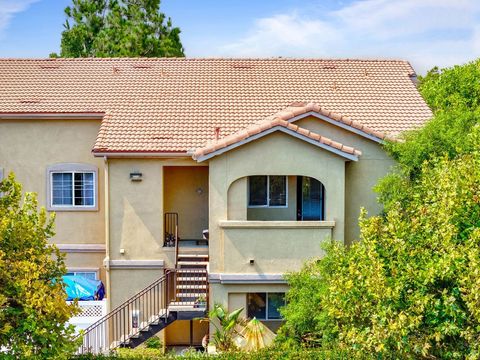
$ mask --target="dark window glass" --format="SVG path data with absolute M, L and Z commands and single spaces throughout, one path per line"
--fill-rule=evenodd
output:
M 247 293 L 247 314 L 248 318 L 266 319 L 266 293 Z
M 72 205 L 72 173 L 52 173 L 52 205 Z
M 287 192 L 286 176 L 269 176 L 269 206 L 286 206 L 286 190 Z
M 74 173 L 75 182 L 74 186 L 75 200 L 75 205 L 84 206 L 94 206 L 94 173 Z
M 268 319 L 281 319 L 281 315 L 279 311 L 279 309 L 285 305 L 285 293 L 268 293 Z
M 267 206 L 267 176 L 250 176 L 249 179 L 249 206 Z
M 317 180 L 313 178 L 307 177 L 302 177 L 302 220 L 323 220 L 324 216 L 323 212 L 324 194 L 324 189 L 322 184 Z

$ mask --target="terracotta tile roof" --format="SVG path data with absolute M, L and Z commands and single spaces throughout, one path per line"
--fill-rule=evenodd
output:
M 200 159 L 207 155 L 241 142 L 259 134 L 265 133 L 269 130 L 277 127 L 288 129 L 294 132 L 333 149 L 335 149 L 347 154 L 357 156 L 361 156 L 361 151 L 345 145 L 298 126 L 293 123 L 288 122 L 288 120 L 311 111 L 322 114 L 333 114 L 322 109 L 317 105 L 311 104 L 299 106 L 291 106 L 286 110 L 266 119 L 258 124 L 252 125 L 234 134 L 230 135 L 218 140 L 210 141 L 205 147 L 197 149 L 192 156 L 196 159 Z M 343 117 L 338 116 L 339 120 Z
M 293 102 L 315 103 L 373 131 L 394 136 L 402 131 L 420 126 L 431 117 L 431 112 L 417 91 L 411 77 L 415 74 L 408 62 L 396 60 L 338 60 L 304 59 L 144 59 L 123 58 L 113 59 L 0 59 L 0 113 L 68 113 L 101 112 L 106 113 L 93 151 L 103 152 L 184 152 L 204 146 L 207 141 L 215 138 L 215 129 L 219 128 L 220 138 L 233 134 L 286 107 Z

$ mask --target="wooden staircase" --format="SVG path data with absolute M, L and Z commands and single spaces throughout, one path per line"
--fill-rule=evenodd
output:
M 176 295 L 175 301 L 170 304 L 171 310 L 176 307 L 184 309 L 188 307 L 194 307 L 194 309 L 205 308 L 208 301 L 208 264 L 209 256 L 207 251 L 207 253 L 196 250 L 191 251 L 186 250 L 185 252 L 180 252 L 177 256 L 177 262 Z
M 204 317 L 207 313 L 209 292 L 208 279 L 208 264 L 209 260 L 208 247 L 202 247 L 180 248 L 178 233 L 178 213 L 165 213 L 165 235 L 164 246 L 170 247 L 175 246 L 175 269 L 167 269 L 161 277 L 141 291 L 113 310 L 108 314 L 86 329 L 82 335 L 84 341 L 76 353 L 81 354 L 89 353 L 96 354 L 107 353 L 119 347 L 137 347 L 176 320 L 189 320 Z

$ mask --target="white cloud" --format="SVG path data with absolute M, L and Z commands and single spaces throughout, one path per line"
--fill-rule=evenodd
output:
M 16 14 L 25 11 L 33 3 L 40 0 L 0 0 L 0 37 L 8 26 L 12 19 Z
M 247 57 L 262 56 L 329 57 L 341 57 L 400 58 L 410 60 L 418 72 L 422 73 L 436 64 L 442 67 L 465 62 L 480 56 L 480 26 L 478 25 L 480 16 L 480 0 L 357 0 L 341 8 L 330 12 L 302 13 L 300 8 L 293 12 L 257 19 L 251 31 L 242 37 L 219 47 L 216 51 L 218 55 Z

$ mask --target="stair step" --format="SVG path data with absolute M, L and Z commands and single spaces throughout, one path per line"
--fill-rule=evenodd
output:
M 196 293 L 179 293 L 177 294 L 177 298 L 193 298 L 198 299 L 196 298 L 202 297 L 206 298 L 207 294 L 208 293 L 203 292 L 200 292 Z
M 191 281 L 198 282 L 206 282 L 208 278 L 200 276 L 198 277 L 177 277 L 177 282 L 187 282 Z
M 178 261 L 177 265 L 181 265 L 198 266 L 206 266 L 210 263 L 207 261 Z
M 192 308 L 195 304 L 195 302 L 193 301 L 173 301 L 175 302 L 171 302 L 169 308 L 171 309 L 175 307 L 192 306 Z
M 177 269 L 177 271 L 175 272 L 183 274 L 185 273 L 190 274 L 197 274 L 206 275 L 207 273 L 206 269 L 204 268 L 180 268 L 182 269 Z
M 209 256 L 209 254 L 192 254 L 184 253 L 182 254 L 178 254 L 178 258 L 208 258 Z
M 202 285 L 198 284 L 199 285 L 191 284 L 189 285 L 177 285 L 177 289 L 207 289 L 207 287 L 206 285 Z

